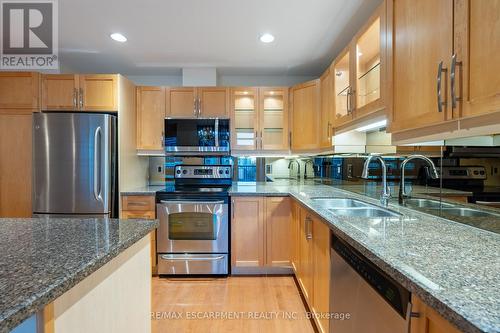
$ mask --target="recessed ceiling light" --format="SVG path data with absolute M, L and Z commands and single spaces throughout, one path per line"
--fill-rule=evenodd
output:
M 114 40 L 120 42 L 126 42 L 127 40 L 127 38 L 123 35 L 120 33 L 113 33 L 109 36 Z
M 265 33 L 260 36 L 260 41 L 264 43 L 269 43 L 273 42 L 275 38 L 274 37 L 274 36 L 268 33 Z

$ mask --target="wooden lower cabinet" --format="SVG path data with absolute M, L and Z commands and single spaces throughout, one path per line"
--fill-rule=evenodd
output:
M 330 312 L 329 292 L 330 288 L 330 230 L 328 226 L 317 217 L 313 217 L 313 289 L 312 312 L 321 315 L 315 319 L 320 332 L 329 332 L 329 320 L 326 314 Z
M 424 302 L 414 295 L 412 295 L 412 312 L 417 313 L 419 317 L 411 317 L 411 328 L 410 333 L 460 333 L 461 331 L 454 327 L 452 324 L 442 317 L 434 310 L 425 304 Z
M 155 219 L 155 195 L 121 195 L 121 213 L 120 215 L 122 219 Z M 156 230 L 152 230 L 150 234 L 151 250 L 150 256 L 151 262 L 151 266 L 153 274 L 156 274 L 157 259 L 156 256 Z
M 32 115 L 31 110 L 26 110 L 22 112 L 19 110 L 0 110 L 0 217 L 32 217 L 32 211 Z
M 330 310 L 329 298 L 330 276 L 330 229 L 320 218 L 305 208 L 301 207 L 297 202 L 292 202 L 293 230 L 297 230 L 291 234 L 292 253 L 295 253 L 295 257 L 292 256 L 293 263 L 296 275 L 299 285 L 311 311 L 315 314 L 314 319 L 319 332 L 329 332 L 329 321 L 326 315 Z
M 239 274 L 283 273 L 289 271 L 291 267 L 291 246 L 289 241 L 291 232 L 290 201 L 289 197 L 232 197 L 231 239 L 231 256 L 232 274 Z

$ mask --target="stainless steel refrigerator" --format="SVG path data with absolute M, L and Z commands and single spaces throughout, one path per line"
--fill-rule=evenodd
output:
M 74 215 L 94 217 L 117 217 L 117 120 L 115 116 L 107 114 L 51 112 L 34 114 L 33 130 L 33 212 L 35 216 L 46 215 L 69 216 Z

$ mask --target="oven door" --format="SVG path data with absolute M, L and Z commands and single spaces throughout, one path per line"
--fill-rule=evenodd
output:
M 157 206 L 157 211 L 160 223 L 157 233 L 157 249 L 158 253 L 228 253 L 228 227 L 229 221 L 228 204 L 227 200 L 192 199 L 184 200 L 175 199 L 173 200 L 162 200 Z

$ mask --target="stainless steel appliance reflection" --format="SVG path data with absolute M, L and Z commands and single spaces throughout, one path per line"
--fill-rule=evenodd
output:
M 161 221 L 157 232 L 158 274 L 163 275 L 205 275 L 209 274 L 226 275 L 229 271 L 229 200 L 228 189 L 231 184 L 232 170 L 231 166 L 202 166 L 180 165 L 175 168 L 175 187 L 157 193 L 157 215 Z

